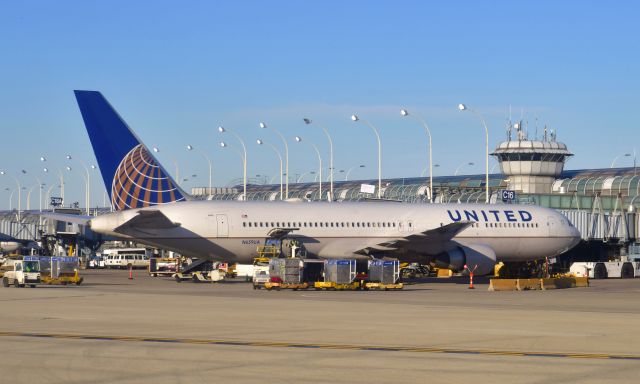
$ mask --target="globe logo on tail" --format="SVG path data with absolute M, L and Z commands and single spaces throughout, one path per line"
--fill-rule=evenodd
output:
M 117 210 L 121 210 L 146 207 L 166 203 L 185 200 L 183 195 L 172 180 L 157 163 L 143 145 L 139 144 L 132 149 L 122 160 L 116 170 L 112 184 L 111 197 L 112 206 Z

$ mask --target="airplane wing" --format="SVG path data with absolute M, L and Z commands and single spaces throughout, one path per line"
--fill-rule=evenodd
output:
M 115 232 L 124 234 L 131 235 L 148 230 L 169 229 L 178 227 L 182 224 L 173 222 L 159 210 L 143 210 L 138 212 L 136 216 L 114 229 Z
M 471 222 L 466 222 L 456 222 L 432 229 L 402 237 L 374 244 L 369 245 L 354 252 L 358 254 L 368 255 L 373 252 L 378 251 L 392 251 L 417 245 L 426 246 L 430 245 L 443 244 L 449 241 L 459 233 L 471 225 Z

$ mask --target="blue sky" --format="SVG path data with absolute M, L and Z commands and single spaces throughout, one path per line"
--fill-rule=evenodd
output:
M 67 152 L 87 163 L 96 163 L 72 92 L 73 88 L 100 90 L 148 146 L 161 147 L 160 159 L 172 172 L 177 161 L 185 188 L 207 184 L 208 170 L 202 156 L 185 151 L 188 143 L 206 152 L 214 162 L 214 185 L 223 186 L 243 175 L 238 155 L 217 146 L 221 139 L 237 145 L 231 137 L 221 137 L 215 128 L 220 124 L 235 130 L 247 143 L 249 176 L 278 174 L 278 163 L 272 151 L 254 144 L 257 137 L 281 146 L 278 137 L 257 127 L 261 120 L 281 131 L 289 140 L 291 176 L 317 169 L 317 158 L 307 145 L 294 143 L 295 134 L 319 146 L 328 165 L 328 144 L 320 129 L 303 125 L 304 116 L 326 125 L 334 138 L 336 170 L 364 164 L 366 168 L 354 170 L 352 178 L 376 178 L 377 153 L 375 137 L 367 126 L 349 121 L 354 112 L 380 129 L 383 145 L 383 177 L 418 176 L 427 165 L 427 135 L 416 121 L 399 117 L 401 106 L 426 120 L 432 129 L 436 175 L 452 174 L 459 165 L 474 161 L 475 165 L 462 167 L 460 173 L 483 173 L 484 131 L 476 116 L 456 110 L 457 103 L 464 102 L 485 116 L 489 127 L 491 148 L 504 138 L 510 105 L 514 119 L 523 116 L 531 138 L 547 124 L 575 154 L 566 168 L 605 168 L 619 154 L 633 152 L 639 127 L 636 107 L 640 90 L 640 34 L 637 30 L 638 3 L 633 1 L 494 1 L 490 2 L 370 1 L 58 1 L 1 2 L 0 7 L 0 127 L 4 144 L 0 169 L 19 177 L 28 189 L 36 185 L 35 175 L 51 186 L 55 178 L 43 173 L 39 157 L 46 154 L 50 168 L 65 168 Z M 67 202 L 84 200 L 83 180 L 76 162 L 67 178 Z M 16 183 L 0 176 L 0 209 L 8 206 L 8 191 Z M 96 171 L 92 180 L 92 200 L 102 202 L 103 185 Z M 619 166 L 631 166 L 631 158 L 620 158 Z

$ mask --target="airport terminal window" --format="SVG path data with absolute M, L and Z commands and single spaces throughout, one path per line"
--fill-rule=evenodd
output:
M 323 227 L 323 223 L 321 221 L 320 223 L 320 227 Z
M 243 222 L 243 227 L 246 227 L 246 222 Z
M 396 223 L 394 221 L 393 225 L 394 229 L 396 227 Z

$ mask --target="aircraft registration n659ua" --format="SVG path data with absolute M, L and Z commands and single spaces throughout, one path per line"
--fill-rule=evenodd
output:
M 243 201 L 218 201 L 196 200 L 182 190 L 101 94 L 95 91 L 75 91 L 76 98 L 115 212 L 91 218 L 89 224 L 93 231 L 135 241 L 190 256 L 230 262 L 249 263 L 257 256 L 257 246 L 263 245 L 269 235 L 280 234 L 296 240 L 306 249 L 307 257 L 360 259 L 390 257 L 412 262 L 430 263 L 460 271 L 465 264 L 477 267 L 476 274 L 488 274 L 497 262 L 527 261 L 556 256 L 575 246 L 580 241 L 580 234 L 563 215 L 552 209 L 527 205 L 444 204 L 413 204 L 383 201 L 367 202 Z

